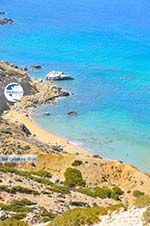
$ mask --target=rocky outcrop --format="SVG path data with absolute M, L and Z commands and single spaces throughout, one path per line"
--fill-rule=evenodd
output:
M 25 71 L 34 71 L 39 70 L 43 67 L 40 65 L 32 65 L 23 67 L 21 68 Z
M 21 124 L 20 127 L 23 132 L 28 136 L 32 135 L 31 134 L 31 133 L 27 127 L 23 124 Z
M 4 90 L 6 85 L 12 82 L 17 82 L 22 86 L 24 91 L 24 95 L 20 102 L 18 103 L 17 101 L 16 106 L 18 111 L 25 112 L 27 113 L 26 110 L 32 108 L 36 107 L 38 104 L 49 103 L 53 102 L 56 98 L 61 97 L 66 97 L 70 95 L 70 93 L 58 87 L 52 83 L 48 83 L 35 79 L 31 79 L 26 72 L 15 65 L 9 64 L 10 63 L 4 61 L 0 61 L 0 109 L 0 113 L 9 109 L 12 104 L 5 98 L 4 94 Z
M 69 114 L 67 115 L 72 116 L 77 116 L 78 113 L 75 111 L 71 111 L 67 113 Z
M 67 80 L 71 80 L 75 79 L 71 77 L 72 76 L 66 75 L 62 72 L 58 71 L 52 71 L 48 73 L 45 78 L 46 80 L 50 80 L 51 82 L 51 80 L 56 81 Z
M 12 19 L 8 18 L 0 18 L 0 25 L 10 25 L 14 23 L 14 21 Z

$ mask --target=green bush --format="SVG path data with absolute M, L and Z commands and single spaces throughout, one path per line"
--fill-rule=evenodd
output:
M 15 194 L 18 192 L 19 193 L 32 194 L 36 195 L 40 194 L 36 191 L 32 189 L 23 187 L 21 186 L 16 186 L 14 187 L 13 187 L 9 189 L 8 188 L 8 192 Z
M 88 195 L 94 197 L 98 197 L 103 199 L 107 198 L 111 198 L 117 200 L 119 200 L 119 196 L 123 194 L 123 191 L 118 187 L 114 187 L 113 189 L 107 188 L 102 188 L 97 187 L 93 188 L 84 188 L 79 190 L 79 192 L 84 193 L 82 194 Z
M 117 211 L 121 209 L 122 207 L 125 211 L 127 209 L 123 203 L 118 203 L 120 204 L 116 204 L 106 208 L 108 209 L 106 210 L 109 210 L 113 212 L 113 211 Z
M 29 178 L 39 183 L 46 185 L 53 185 L 53 184 L 49 179 L 37 177 L 32 176 Z
M 63 194 L 70 194 L 70 189 L 69 191 L 68 187 L 61 186 L 55 185 L 50 188 L 48 189 L 54 192 L 60 193 Z
M 26 206 L 23 206 L 12 203 L 13 204 L 0 204 L 0 208 L 5 211 L 20 212 L 31 212 L 32 210 L 33 209 Z
M 75 160 L 72 164 L 72 166 L 79 166 L 83 164 L 84 163 L 80 160 Z
M 96 206 L 97 207 L 87 208 L 77 208 L 70 210 L 66 211 L 65 213 L 60 216 L 58 216 L 48 225 L 51 226 L 78 226 L 87 225 L 91 225 L 98 222 L 99 220 L 99 216 L 102 215 L 106 214 L 106 209 L 102 207 L 98 207 Z
M 15 200 L 13 203 L 13 204 L 21 206 L 27 206 L 25 205 L 29 206 L 37 204 L 36 203 L 31 201 L 27 199 L 24 199 L 20 200 Z
M 150 206 L 150 195 L 144 195 L 139 197 L 138 197 L 135 202 L 135 206 L 140 208 Z
M 118 187 L 116 186 L 112 188 L 112 192 L 115 194 L 119 195 L 123 195 L 124 192 Z
M 113 187 L 111 193 L 111 198 L 115 200 L 120 200 L 120 197 L 118 197 L 124 193 L 120 188 L 116 186 L 117 187 Z
M 3 220 L 5 221 L 0 222 L 0 226 L 30 226 L 28 224 L 22 221 L 14 219 L 10 218 L 12 219 Z
M 45 178 L 51 178 L 52 177 L 51 173 L 46 171 L 41 170 L 39 171 L 31 171 L 30 173 L 37 176 Z
M 27 215 L 28 214 L 21 212 L 23 213 L 18 213 L 12 216 L 13 218 L 17 220 L 21 220 L 24 219 Z
M 77 169 L 73 168 L 67 168 L 64 175 L 65 177 L 64 185 L 71 188 L 78 186 L 82 187 L 82 186 L 84 187 L 86 183 L 85 182 L 82 177 L 82 176 L 81 172 Z
M 51 178 L 51 174 L 49 172 L 43 171 L 29 171 L 31 172 L 27 171 L 20 170 L 10 167 L 4 166 L 0 166 L 0 172 L 6 173 L 10 172 L 8 173 L 13 173 L 19 176 L 25 177 L 29 179 L 33 180 L 39 183 L 41 183 L 46 185 L 50 185 L 54 184 L 48 179 Z
M 95 195 L 96 196 L 103 199 L 107 198 L 111 198 L 111 191 L 112 193 L 111 189 L 107 188 L 102 188 L 96 187 L 96 189 L 95 187 L 93 191 Z
M 136 190 L 133 192 L 133 196 L 137 198 L 144 195 L 145 193 L 138 190 Z
M 96 197 L 95 193 L 91 190 L 93 189 L 87 188 L 83 188 L 79 190 L 78 191 L 84 194 L 92 197 Z
M 42 217 L 49 217 L 47 218 L 52 219 L 56 216 L 54 214 L 48 211 L 43 207 L 40 207 L 41 211 L 42 211 L 41 216 Z
M 31 194 L 38 195 L 39 193 L 37 191 L 27 188 L 20 186 L 15 186 L 11 188 L 6 187 L 8 186 L 1 185 L 0 187 L 0 191 L 4 191 L 9 193 L 16 194 L 17 192 L 20 193 Z

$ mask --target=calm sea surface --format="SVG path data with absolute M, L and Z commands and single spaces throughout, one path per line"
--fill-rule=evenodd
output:
M 11 17 L 15 20 L 15 24 L 11 26 L 0 26 L 0 59 L 4 59 L 20 65 L 41 64 L 44 69 L 31 75 L 42 79 L 50 70 L 60 70 L 74 77 L 76 80 L 65 82 L 59 82 L 60 86 L 72 91 L 74 95 L 66 99 L 60 99 L 57 104 L 52 106 L 48 105 L 39 107 L 34 114 L 34 120 L 47 130 L 66 138 L 93 152 L 101 155 L 107 158 L 117 159 L 134 164 L 139 168 L 144 171 L 150 172 L 150 2 L 146 0 L 82 0 L 78 1 L 70 0 L 44 0 L 0 0 L 0 10 L 7 11 L 7 17 Z M 78 117 L 70 117 L 66 114 L 70 111 L 78 111 Z M 45 110 L 52 114 L 48 117 L 42 117 Z

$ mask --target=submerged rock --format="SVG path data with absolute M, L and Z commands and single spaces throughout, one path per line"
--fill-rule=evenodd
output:
M 0 15 L 4 15 L 6 13 L 4 11 L 0 11 Z
M 67 115 L 72 116 L 76 116 L 78 113 L 76 111 L 72 111 L 67 113 L 69 114 Z
M 51 114 L 48 112 L 44 112 L 43 116 L 44 115 L 45 116 L 49 116 Z
M 8 18 L 0 18 L 0 25 L 10 25 L 14 23 L 14 21 L 12 19 Z
M 62 72 L 60 71 L 52 71 L 48 73 L 45 78 L 47 80 L 59 81 L 64 80 L 72 80 L 75 78 L 70 77 L 72 76 L 66 75 Z
M 40 65 L 33 65 L 29 66 L 26 66 L 22 68 L 24 71 L 35 70 L 39 70 L 43 67 Z

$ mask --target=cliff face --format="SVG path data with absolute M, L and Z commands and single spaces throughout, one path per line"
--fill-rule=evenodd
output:
M 24 91 L 24 95 L 29 95 L 35 93 L 36 91 L 35 87 L 33 86 L 31 78 L 23 71 L 16 66 L 15 65 L 11 65 L 7 62 L 3 61 L 0 61 L 0 113 L 1 113 L 6 110 L 9 110 L 10 105 L 12 105 L 12 103 L 7 100 L 4 95 L 4 90 L 6 85 L 12 82 L 18 82 L 23 87 Z

